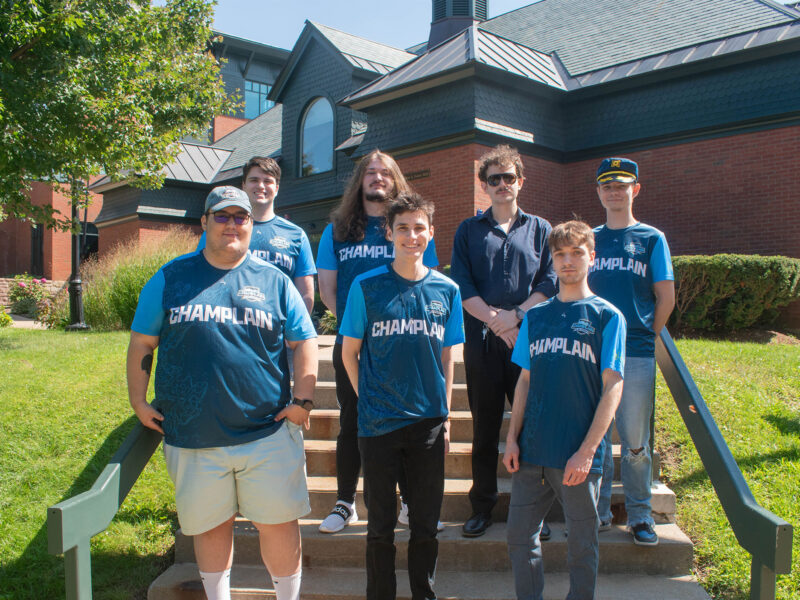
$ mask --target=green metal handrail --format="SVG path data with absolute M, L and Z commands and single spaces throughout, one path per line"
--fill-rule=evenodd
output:
M 65 554 L 66 600 L 92 600 L 91 584 L 90 539 L 106 529 L 111 522 L 125 498 L 162 440 L 162 434 L 147 428 L 137 423 L 90 490 L 48 508 L 47 520 L 48 550 L 51 554 Z
M 656 359 L 708 475 L 739 544 L 752 555 L 750 600 L 775 600 L 776 573 L 789 573 L 791 568 L 793 527 L 789 523 L 758 505 L 670 335 L 665 327 L 656 343 Z

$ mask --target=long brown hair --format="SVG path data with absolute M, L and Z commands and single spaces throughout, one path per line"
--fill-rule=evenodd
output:
M 394 186 L 389 199 L 396 197 L 399 193 L 412 191 L 395 160 L 387 154 L 376 149 L 363 157 L 354 170 L 347 185 L 340 203 L 331 213 L 331 221 L 333 225 L 334 239 L 338 241 L 348 241 L 357 242 L 364 239 L 367 220 L 367 215 L 364 209 L 362 194 L 363 179 L 369 164 L 376 159 L 380 160 L 392 174 Z

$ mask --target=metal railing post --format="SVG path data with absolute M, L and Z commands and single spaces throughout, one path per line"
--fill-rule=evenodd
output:
M 65 582 L 66 600 L 92 600 L 91 573 L 90 540 L 87 538 L 75 546 L 64 553 Z

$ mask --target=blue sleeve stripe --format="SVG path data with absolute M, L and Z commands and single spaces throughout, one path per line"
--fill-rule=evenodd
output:
M 333 245 L 332 225 L 328 224 L 324 230 L 320 240 L 317 257 L 317 268 L 320 268 L 330 270 L 338 270 L 338 266 L 334 252 Z
M 656 282 L 668 280 L 674 280 L 674 276 L 670 252 L 665 237 L 661 233 L 654 247 L 651 259 L 651 267 L 653 275 L 653 281 Z
M 353 283 L 349 291 L 346 305 L 339 330 L 339 333 L 345 336 L 363 340 L 366 331 L 367 321 L 366 310 L 364 298 L 360 283 L 362 277 L 358 277 Z
M 620 313 L 615 311 L 612 317 L 603 329 L 602 336 L 601 365 L 601 372 L 608 368 L 623 374 L 624 372 L 625 353 L 626 337 L 626 324 L 624 319 Z
M 445 326 L 445 333 L 443 343 L 444 347 L 452 346 L 457 344 L 464 343 L 465 340 L 463 322 L 463 314 L 460 293 L 456 287 L 452 300 L 451 309 L 451 314 Z
M 147 282 L 141 291 L 133 322 L 131 326 L 132 331 L 146 335 L 155 336 L 160 335 L 162 325 L 166 313 L 163 306 L 163 295 L 165 283 L 163 269 L 159 269 L 155 275 Z
M 528 315 L 526 315 L 521 323 L 517 338 L 517 343 L 515 343 L 511 359 L 513 363 L 527 370 L 530 370 L 529 338 L 528 329 Z

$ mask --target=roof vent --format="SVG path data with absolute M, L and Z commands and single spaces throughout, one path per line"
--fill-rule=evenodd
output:
M 488 17 L 488 0 L 432 0 L 432 21 L 428 44 L 428 50 L 477 22 L 485 21 Z

